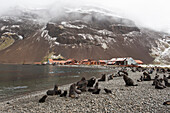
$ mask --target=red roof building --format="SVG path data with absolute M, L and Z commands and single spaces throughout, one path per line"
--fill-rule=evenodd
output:
M 140 60 L 135 60 L 137 64 L 142 64 L 144 63 Z

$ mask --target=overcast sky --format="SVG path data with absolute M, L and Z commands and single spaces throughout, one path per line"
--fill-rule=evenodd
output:
M 0 0 L 0 14 L 4 13 L 6 11 L 12 7 L 20 6 L 28 8 L 44 8 L 48 6 L 49 8 L 50 6 L 57 7 L 78 6 L 82 4 L 83 5 L 87 4 L 106 8 L 106 9 L 110 9 L 114 12 L 120 13 L 120 15 L 128 18 L 134 21 L 138 25 L 151 28 L 157 30 L 165 31 L 170 33 L 170 0 Z

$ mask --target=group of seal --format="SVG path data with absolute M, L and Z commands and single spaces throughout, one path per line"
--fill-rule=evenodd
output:
M 123 77 L 124 83 L 125 81 L 125 86 L 138 86 L 138 84 L 135 84 L 133 80 L 130 78 L 128 73 L 126 70 L 126 68 L 123 68 L 116 73 L 118 74 L 109 74 L 111 75 L 102 74 L 101 78 L 97 79 L 95 78 L 97 77 L 92 77 L 89 79 L 87 81 L 85 77 L 82 77 L 80 81 L 77 82 L 70 85 L 68 95 L 71 98 L 79 98 L 79 94 L 84 93 L 82 92 L 87 92 L 87 91 L 91 93 L 92 94 L 100 94 L 101 88 L 99 88 L 99 82 L 103 82 L 108 80 L 108 81 L 113 79 L 115 77 Z M 133 72 L 137 72 L 135 71 L 143 72 L 143 76 L 141 76 L 139 80 L 137 80 L 138 82 L 147 81 L 151 81 L 153 80 L 153 84 L 151 85 L 155 86 L 155 89 L 163 89 L 170 86 L 170 84 L 168 81 L 169 77 L 170 79 L 170 74 L 167 78 L 165 74 L 163 78 L 164 79 L 159 79 L 159 75 L 156 74 L 155 78 L 154 79 L 151 79 L 151 75 L 155 70 L 153 68 L 149 70 L 145 68 L 138 67 L 134 69 L 133 67 L 131 70 Z M 55 85 L 53 90 L 49 90 L 45 93 L 47 93 L 47 95 L 45 95 L 38 101 L 41 103 L 45 102 L 45 101 L 48 96 L 59 95 L 61 96 L 59 97 L 67 97 L 67 90 L 64 90 L 63 94 L 62 91 L 57 87 L 59 86 Z M 105 88 L 102 90 L 104 90 L 106 94 L 112 94 L 112 91 L 109 89 Z M 164 69 L 157 70 L 159 69 L 157 69 L 156 71 L 159 72 L 164 73 L 167 71 Z M 162 84 L 163 80 L 165 84 L 165 85 Z M 167 101 L 168 103 L 170 102 L 168 101 Z
M 170 82 L 169 84 L 168 79 L 165 74 L 163 77 L 164 78 L 159 78 L 158 72 L 159 73 L 165 73 L 166 71 L 167 70 L 160 68 L 162 69 L 156 69 L 156 74 L 154 78 L 155 79 L 151 79 L 151 75 L 154 71 L 155 69 L 152 68 L 149 70 L 146 69 L 143 73 L 143 77 L 142 75 L 138 81 L 137 79 L 138 82 L 147 81 L 153 81 L 152 85 L 155 86 L 155 89 L 163 89 L 167 87 L 170 87 Z M 163 83 L 164 80 L 164 85 Z M 146 72 L 147 71 L 149 72 Z
M 141 76 L 139 80 L 136 81 L 140 82 L 145 81 L 150 81 L 154 80 L 153 81 L 152 85 L 155 86 L 155 89 L 163 89 L 167 87 L 170 87 L 170 82 L 169 84 L 168 79 L 170 79 L 170 69 L 168 68 L 169 69 L 159 68 L 155 68 L 157 69 L 152 68 L 151 69 L 147 69 L 143 70 L 144 72 L 143 71 L 143 76 Z M 154 71 L 156 71 L 156 75 L 155 75 L 154 79 L 151 79 L 151 73 L 152 75 Z M 164 105 L 170 105 L 170 101 L 167 101 L 162 104 Z M 160 77 L 159 73 L 162 74 L 163 74 L 163 78 L 158 78 Z M 165 74 L 169 74 L 168 78 Z M 132 70 L 132 72 L 135 72 L 135 70 Z M 164 85 L 163 83 L 164 80 Z
M 100 94 L 101 89 L 97 86 L 99 86 L 99 82 L 98 84 L 99 80 L 100 82 L 102 81 L 106 81 L 106 77 L 107 77 L 104 73 L 101 78 L 97 80 L 95 77 L 92 77 L 88 80 L 87 81 L 85 77 L 82 77 L 80 81 L 77 82 L 70 85 L 68 96 L 72 98 L 78 98 L 78 94 L 82 94 L 80 93 L 85 92 L 87 91 L 92 93 L 93 94 Z M 39 101 L 39 103 L 41 103 L 45 102 L 46 98 L 49 96 L 60 95 L 60 97 L 66 97 L 67 95 L 67 90 L 64 90 L 63 94 L 62 92 L 60 89 L 59 90 L 57 85 L 54 85 L 54 89 L 53 90 L 49 90 L 45 93 L 47 94 L 43 96 Z M 111 90 L 104 88 L 104 90 L 107 94 L 111 93 Z
M 54 85 L 54 89 L 53 90 L 49 90 L 45 93 L 47 94 L 43 96 L 39 101 L 39 103 L 44 103 L 47 97 L 49 96 L 60 95 L 60 97 L 66 97 L 67 93 L 67 90 L 65 90 L 62 94 L 62 92 L 60 89 L 59 90 L 57 85 Z

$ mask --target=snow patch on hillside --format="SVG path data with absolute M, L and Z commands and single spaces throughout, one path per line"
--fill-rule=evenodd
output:
M 106 43 L 102 43 L 102 47 L 103 49 L 107 49 L 108 47 Z
M 9 27 L 7 26 L 2 26 L 1 29 L 2 32 L 4 30 Z
M 56 41 L 57 37 L 52 37 L 48 34 L 48 30 L 43 30 L 41 34 L 41 37 L 48 41 L 50 45 L 50 47 L 53 47 L 55 45 L 59 45 L 61 43 L 57 42 Z M 36 39 L 39 41 L 41 39 Z
M 20 40 L 23 40 L 24 39 L 23 36 L 19 35 L 18 36 Z
M 73 25 L 67 22 L 61 22 L 61 24 L 65 27 L 71 28 L 82 29 L 85 27 L 86 27 L 88 26 L 82 25 L 78 25 L 80 26 Z
M 78 36 L 82 36 L 84 40 L 85 39 L 86 40 L 87 39 L 92 40 L 90 41 L 94 40 L 93 36 L 89 34 L 78 34 Z
M 164 40 L 160 39 L 156 41 L 157 47 L 152 47 L 151 52 L 152 52 L 151 55 L 155 58 L 154 62 L 157 63 L 159 63 L 170 64 L 170 44 Z
M 126 34 L 122 34 L 122 36 L 127 36 L 132 37 L 137 35 L 138 36 L 142 35 L 140 34 L 142 33 L 135 31 L 131 31 L 133 32 L 130 32 Z
M 102 30 L 96 31 L 99 33 L 103 35 L 115 36 L 117 35 L 113 34 L 114 33 L 105 29 L 104 29 Z

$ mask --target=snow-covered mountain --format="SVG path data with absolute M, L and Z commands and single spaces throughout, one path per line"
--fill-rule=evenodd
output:
M 110 59 L 113 57 L 126 57 L 130 56 L 143 61 L 146 63 L 170 63 L 170 46 L 168 34 L 167 34 L 136 26 L 134 22 L 128 19 L 122 17 L 118 15 L 111 11 L 102 8 L 94 7 L 89 7 L 85 7 L 77 8 L 64 8 L 59 16 L 50 13 L 48 10 L 44 9 L 29 10 L 15 9 L 15 14 L 8 13 L 0 18 L 0 63 L 32 63 L 36 61 L 40 61 L 46 56 L 53 51 L 56 55 L 61 54 L 67 58 L 74 58 L 80 60 L 86 58 L 91 58 L 96 60 L 101 59 Z

